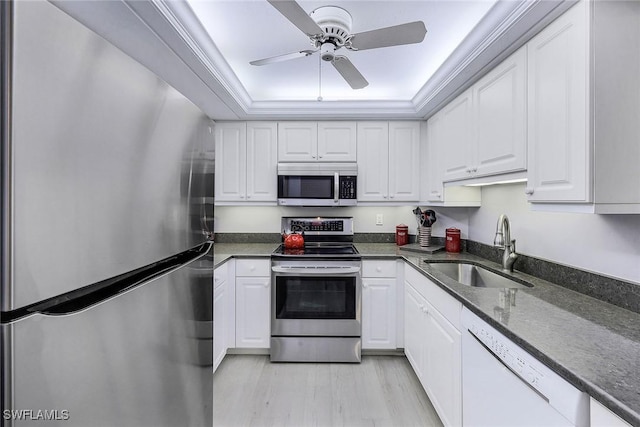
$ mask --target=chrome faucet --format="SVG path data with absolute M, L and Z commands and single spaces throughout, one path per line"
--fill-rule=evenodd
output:
M 508 217 L 503 213 L 499 218 L 497 224 L 496 232 L 494 240 L 494 246 L 504 249 L 502 260 L 502 267 L 503 271 L 513 272 L 513 265 L 517 258 L 515 239 L 511 239 L 510 232 L 510 225 Z

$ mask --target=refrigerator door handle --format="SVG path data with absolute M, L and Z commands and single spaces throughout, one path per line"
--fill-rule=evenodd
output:
M 203 244 L 153 263 L 117 276 L 23 307 L 9 311 L 3 311 L 1 317 L 1 324 L 9 324 L 35 314 L 39 314 L 51 316 L 59 316 L 71 314 L 86 310 L 94 306 L 140 286 L 152 280 L 170 273 L 206 255 L 212 248 L 214 242 L 208 241 Z

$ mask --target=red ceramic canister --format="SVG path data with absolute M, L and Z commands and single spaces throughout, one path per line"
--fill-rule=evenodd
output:
M 446 237 L 445 248 L 446 252 L 456 253 L 460 253 L 460 230 L 456 228 L 446 228 Z
M 396 230 L 395 241 L 398 246 L 400 246 L 408 244 L 409 242 L 408 226 L 403 224 L 401 224 L 396 226 Z

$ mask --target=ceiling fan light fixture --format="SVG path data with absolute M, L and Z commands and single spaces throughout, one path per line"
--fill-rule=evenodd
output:
M 334 60 L 336 47 L 333 43 L 328 42 L 321 44 L 321 56 L 322 60 L 330 62 Z

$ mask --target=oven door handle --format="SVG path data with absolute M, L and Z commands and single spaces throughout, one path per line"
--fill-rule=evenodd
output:
M 338 275 L 355 274 L 360 272 L 360 267 L 355 266 L 349 267 L 288 267 L 272 266 L 272 272 L 277 273 L 291 275 L 298 275 L 302 274 L 307 275 L 320 275 L 324 276 L 333 275 Z

